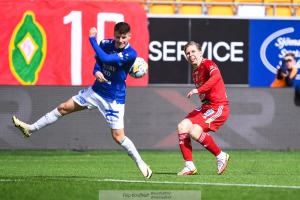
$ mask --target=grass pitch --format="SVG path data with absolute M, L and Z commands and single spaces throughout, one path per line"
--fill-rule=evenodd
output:
M 138 169 L 124 151 L 86 151 L 82 152 L 70 151 L 0 151 L 0 199 L 6 200 L 15 199 L 44 199 L 67 200 L 82 199 L 86 200 L 93 199 L 99 199 L 99 191 L 104 190 L 192 190 L 201 191 L 202 200 L 218 199 L 223 200 L 247 199 L 264 200 L 286 200 L 300 199 L 300 151 L 226 151 L 231 157 L 226 171 L 221 175 L 217 175 L 216 160 L 208 151 L 194 151 L 194 158 L 198 171 L 198 175 L 183 177 L 177 176 L 177 172 L 183 168 L 183 160 L 179 151 L 140 151 L 141 156 L 151 167 L 154 173 L 150 180 L 143 178 Z

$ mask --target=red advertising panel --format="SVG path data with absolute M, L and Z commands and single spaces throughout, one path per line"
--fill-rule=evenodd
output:
M 94 56 L 95 54 L 89 42 L 88 35 L 90 27 L 96 27 L 98 30 L 97 40 L 99 41 L 104 38 L 113 38 L 113 27 L 115 23 L 122 21 L 128 22 L 131 26 L 132 38 L 129 43 L 137 50 L 138 56 L 144 58 L 147 62 L 148 56 L 149 34 L 146 14 L 140 3 L 80 1 L 52 1 L 0 1 L 0 28 L 1 32 L 0 39 L 0 85 L 91 85 L 95 79 L 92 73 L 95 61 Z M 148 86 L 148 74 L 144 77 L 136 80 L 128 75 L 127 82 L 128 86 Z

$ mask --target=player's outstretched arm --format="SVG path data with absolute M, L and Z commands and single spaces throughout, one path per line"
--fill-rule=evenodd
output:
M 103 51 L 99 46 L 96 39 L 97 31 L 98 30 L 94 27 L 90 29 L 89 36 L 90 37 L 89 39 L 92 46 L 96 54 L 101 61 L 105 63 L 112 63 L 117 62 L 121 59 L 116 55 L 118 54 L 108 54 Z
M 196 89 L 191 90 L 187 95 L 187 98 L 190 98 L 193 94 L 197 94 L 198 92 L 198 90 Z

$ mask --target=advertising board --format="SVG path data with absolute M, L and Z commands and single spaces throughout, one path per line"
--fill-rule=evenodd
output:
M 250 32 L 249 43 L 251 44 L 249 50 L 250 54 L 249 65 L 249 87 L 269 87 L 275 78 L 277 70 L 281 65 L 282 60 L 287 52 L 291 52 L 295 54 L 297 62 L 297 67 L 300 68 L 300 22 L 295 20 L 250 20 Z M 300 71 L 299 69 L 296 78 L 297 83 L 300 79 Z
M 95 61 L 94 57 L 95 53 L 89 43 L 88 35 L 91 27 L 96 27 L 98 30 L 97 40 L 99 41 L 104 38 L 113 38 L 113 28 L 116 22 L 127 21 L 131 26 L 132 39 L 129 43 L 136 49 L 138 56 L 144 58 L 147 62 L 148 52 L 149 34 L 147 24 L 147 17 L 145 12 L 139 3 L 113 2 L 77 1 L 0 1 L 0 30 L 2 30 L 0 37 L 0 85 L 90 85 L 95 81 L 92 73 Z M 140 79 L 135 79 L 128 76 L 127 83 L 128 86 L 148 86 L 148 74 L 146 76 Z
M 248 27 L 249 20 L 231 20 L 215 19 L 193 18 L 149 18 L 150 43 L 149 46 L 149 57 L 150 75 L 149 82 L 155 84 L 169 83 L 174 84 L 188 84 L 192 83 L 191 76 L 192 67 L 188 65 L 184 55 L 183 48 L 187 41 L 193 40 L 202 44 L 203 56 L 213 60 L 220 68 L 224 80 L 226 84 L 248 84 Z

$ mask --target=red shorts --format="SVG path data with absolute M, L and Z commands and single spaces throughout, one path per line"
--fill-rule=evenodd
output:
M 197 108 L 187 115 L 185 119 L 189 119 L 193 124 L 197 124 L 201 126 L 204 132 L 208 132 L 211 131 L 215 132 L 216 131 L 225 123 L 228 118 L 229 114 L 229 106 L 227 105 L 211 106 L 213 105 L 202 105 L 202 107 L 198 108 Z

